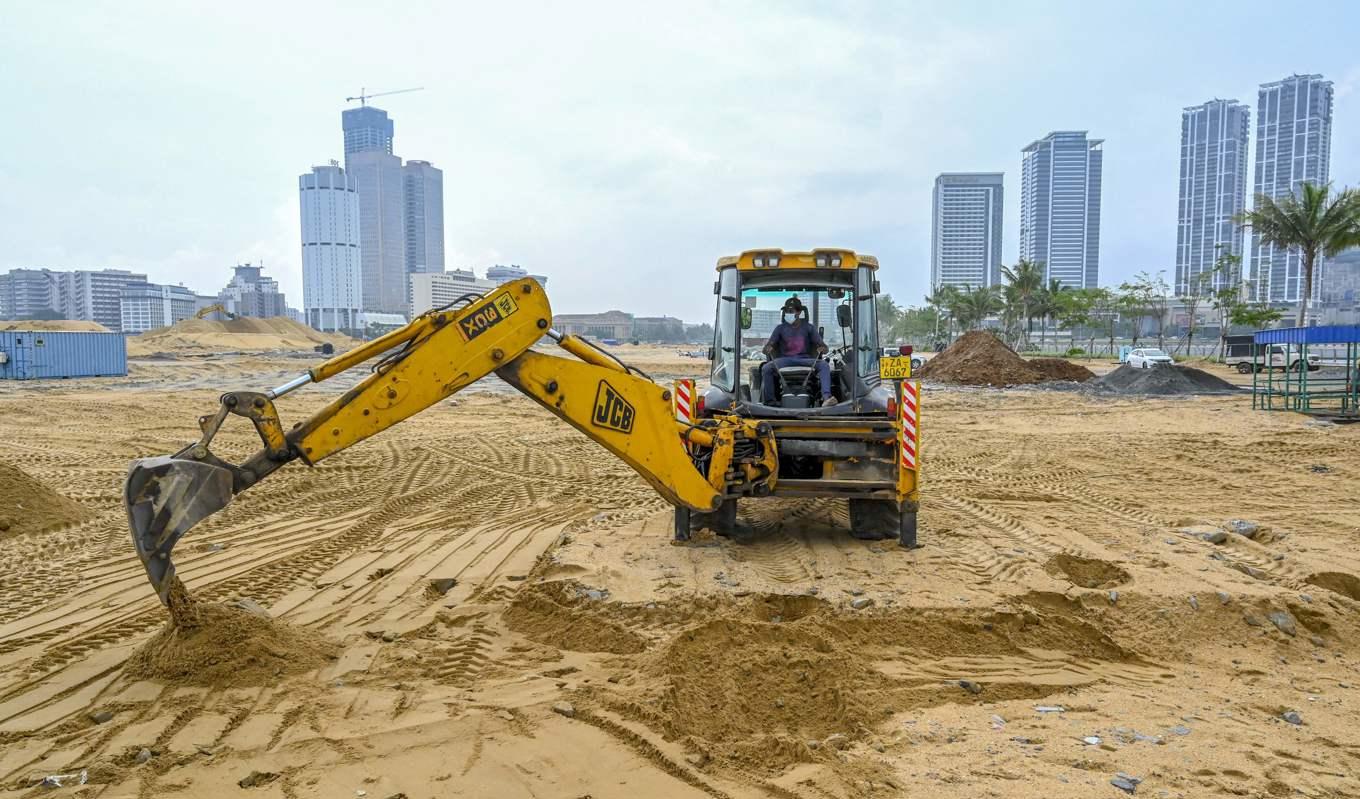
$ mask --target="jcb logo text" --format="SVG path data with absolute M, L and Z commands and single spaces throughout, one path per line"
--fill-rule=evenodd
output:
M 592 423 L 597 426 L 630 434 L 633 427 L 635 414 L 634 408 L 611 386 L 606 381 L 600 380 L 595 401 Z

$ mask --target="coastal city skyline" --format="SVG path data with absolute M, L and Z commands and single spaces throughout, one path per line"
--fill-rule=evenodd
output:
M 475 269 L 514 260 L 555 276 L 555 301 L 569 312 L 617 308 L 702 319 L 709 312 L 687 291 L 657 296 L 646 289 L 666 280 L 706 281 L 716 257 L 754 246 L 848 246 L 880 256 L 885 289 L 901 302 L 917 303 L 930 287 L 933 179 L 943 171 L 1001 172 L 1007 184 L 1001 260 L 1009 265 L 1019 257 L 1022 184 L 1019 149 L 1050 131 L 1083 130 L 1106 141 L 1099 254 L 1099 283 L 1112 286 L 1144 269 L 1175 275 L 1178 254 L 1179 113 L 1213 98 L 1234 98 L 1254 111 L 1257 86 L 1295 74 L 1319 74 L 1334 84 L 1335 116 L 1329 178 L 1339 186 L 1356 185 L 1360 164 L 1355 138 L 1341 135 L 1360 121 L 1347 98 L 1360 83 L 1360 66 L 1325 41 L 1335 32 L 1321 31 L 1316 42 L 1290 31 L 1268 57 L 1247 57 L 1232 47 L 1154 66 L 1134 84 L 1122 79 L 1097 95 L 1086 90 L 1135 64 L 1144 27 L 1107 9 L 1089 22 L 1130 28 L 1061 93 L 1044 87 L 1054 65 L 1016 65 L 1000 83 L 979 78 L 977 69 L 1015 45 L 1028 28 L 1004 12 L 986 23 L 966 22 L 943 12 L 909 17 L 886 12 L 843 20 L 763 9 L 771 25 L 825 25 L 886 64 L 900 63 L 888 41 L 912 42 L 934 29 L 959 33 L 950 51 L 927 47 L 903 65 L 917 78 L 904 83 L 869 80 L 854 97 L 833 103 L 797 138 L 718 134 L 690 123 L 686 114 L 647 115 L 645 106 L 589 145 L 579 138 L 596 124 L 538 94 L 537 116 L 554 119 L 554 135 L 475 84 L 494 85 L 496 72 L 457 85 L 440 64 L 416 57 L 396 71 L 360 60 L 322 82 L 310 76 L 268 98 L 271 135 L 237 129 L 232 147 L 251 147 L 258 157 L 228 175 L 198 204 L 181 201 L 188 186 L 150 195 L 137 179 L 102 182 L 99 195 L 75 191 L 70 211 L 91 219 L 68 238 L 55 237 L 23 207 L 2 223 L 13 248 L 0 268 L 119 268 L 147 274 L 151 281 L 209 288 L 229 263 L 264 260 L 295 308 L 303 303 L 297 176 L 346 155 L 333 123 L 345 94 L 379 77 L 386 88 L 422 83 L 427 91 L 379 100 L 398 125 L 396 151 L 444 170 L 446 269 Z M 663 48 L 662 64 L 646 74 L 649 83 L 675 87 L 677 104 L 697 100 L 671 52 Z M 903 111 L 916 101 L 955 133 L 933 139 L 904 127 Z M 758 68 L 745 56 L 728 65 L 736 76 L 762 68 L 778 87 L 793 87 L 805 70 L 793 63 Z M 576 97 L 588 77 L 615 80 L 605 59 L 563 72 L 567 96 Z M 1017 113 L 967 124 L 1003 92 L 1027 100 Z M 103 225 L 116 216 L 126 229 L 159 213 L 167 217 L 135 240 Z M 1230 26 L 1245 29 L 1269 18 L 1264 5 L 1237 10 Z M 588 274 L 604 265 L 623 276 L 618 290 L 591 286 Z M 1052 42 L 1076 43 L 1072 59 L 1091 54 L 1074 29 L 1045 32 Z M 859 65 L 838 61 L 820 68 L 832 83 L 859 75 Z M 1173 39 L 1210 25 L 1209 16 L 1192 10 Z M 37 179 L 23 163 L 5 168 L 14 185 Z M 192 104 L 177 123 L 206 136 Z M 121 197 L 98 214 L 88 213 L 92 196 Z M 746 108 L 767 117 L 772 100 L 747 97 Z M 474 119 L 448 121 L 451 108 L 480 108 Z M 543 67 L 536 61 L 498 67 L 522 74 Z M 84 173 L 118 172 L 129 164 L 94 164 Z M 42 21 L 40 11 L 24 11 L 16 26 Z M 960 80 L 971 88 L 961 96 L 941 93 Z M 507 21 L 493 13 L 479 21 L 490 29 Z M 187 145 L 179 143 L 160 153 L 174 161 Z M 853 157 L 832 140 L 857 140 Z M 865 129 L 862 111 L 871 109 L 878 121 Z M 224 118 L 213 126 L 231 132 L 234 121 Z M 1338 20 L 1354 16 L 1349 7 L 1338 6 Z M 698 64 L 695 80 L 716 69 Z M 246 68 L 245 86 L 262 78 Z M 19 111 L 33 89 L 20 89 Z M 236 159 L 216 145 L 202 148 Z M 133 63 L 139 76 L 151 66 Z

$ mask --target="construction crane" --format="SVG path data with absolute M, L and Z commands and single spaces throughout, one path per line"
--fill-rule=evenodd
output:
M 373 98 L 411 92 L 420 91 L 425 87 L 414 87 L 404 89 L 368 94 L 365 88 L 361 88 L 361 93 L 357 96 L 346 97 L 346 102 L 351 102 L 356 100 L 360 101 L 361 106 L 366 106 L 366 101 Z

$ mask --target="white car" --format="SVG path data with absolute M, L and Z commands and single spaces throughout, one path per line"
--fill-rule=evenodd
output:
M 1133 367 L 1146 369 L 1161 365 L 1174 363 L 1172 357 L 1160 349 L 1152 348 L 1140 348 L 1131 350 L 1125 363 Z

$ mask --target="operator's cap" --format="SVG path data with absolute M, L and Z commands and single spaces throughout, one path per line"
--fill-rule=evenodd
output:
M 805 309 L 800 299 L 796 296 L 792 296 L 783 304 L 783 311 L 788 312 L 799 312 Z

